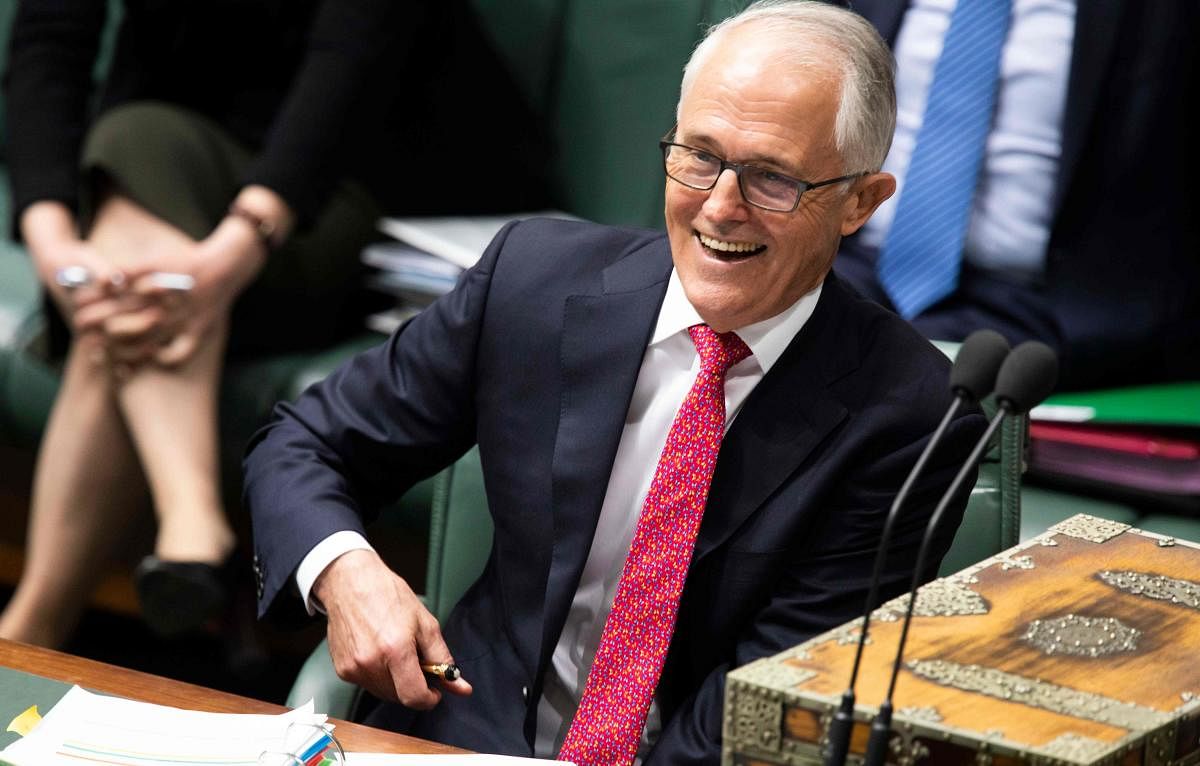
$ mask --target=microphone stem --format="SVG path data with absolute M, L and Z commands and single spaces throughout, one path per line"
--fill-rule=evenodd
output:
M 1006 401 L 1000 400 L 999 410 L 989 423 L 984 435 L 978 442 L 935 509 L 927 525 L 917 557 L 909 590 L 909 599 L 904 620 L 902 625 L 896 657 L 893 667 L 885 701 L 891 703 L 917 596 L 917 591 L 925 565 L 929 546 L 939 524 L 942 515 L 980 458 L 992 437 L 1006 415 L 1010 414 L 1010 407 Z
M 894 524 L 900 508 L 910 491 L 912 486 L 919 477 L 937 444 L 965 401 L 965 397 L 956 391 L 954 400 L 935 431 L 929 440 L 896 496 L 886 518 L 875 559 L 867 598 L 865 604 L 862 625 L 850 676 L 849 689 L 854 690 L 869 630 L 871 614 L 877 606 L 878 591 Z
M 844 692 L 839 705 L 830 722 L 827 733 L 827 744 L 824 754 L 824 766 L 843 766 L 847 756 L 852 732 L 855 703 L 855 687 L 870 626 L 871 613 L 877 606 L 878 590 L 894 524 L 899 512 L 913 485 L 922 472 L 932 453 L 961 407 L 970 400 L 964 393 L 956 390 L 951 404 L 940 423 L 931 436 L 895 497 L 886 517 L 875 559 L 848 687 Z

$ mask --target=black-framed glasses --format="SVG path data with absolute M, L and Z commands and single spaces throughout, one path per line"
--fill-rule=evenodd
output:
M 725 169 L 732 169 L 737 176 L 739 191 L 748 204 L 772 212 L 794 212 L 798 206 L 802 195 L 805 191 L 857 178 L 869 174 L 865 171 L 816 182 L 808 182 L 751 164 L 732 162 L 705 150 L 664 139 L 658 143 L 663 153 L 664 169 L 669 178 L 690 188 L 700 190 L 711 190 Z

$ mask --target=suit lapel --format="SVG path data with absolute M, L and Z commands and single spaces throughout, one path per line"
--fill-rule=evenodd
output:
M 754 389 L 725 438 L 720 453 L 694 555 L 698 560 L 720 545 L 795 472 L 830 431 L 846 417 L 845 407 L 828 393 L 830 385 L 858 365 L 857 336 L 840 319 L 846 309 L 848 298 L 831 272 L 827 279 L 815 312 L 772 369 Z
M 1100 91 L 1108 75 L 1115 51 L 1121 16 L 1125 0 L 1087 0 L 1076 4 L 1076 15 L 1073 46 L 1063 123 L 1062 154 L 1056 189 L 1055 209 L 1060 207 L 1075 171 L 1093 120 L 1098 118 L 1095 111 Z
M 660 308 L 672 265 L 665 236 L 625 257 L 604 271 L 602 294 L 568 297 L 564 311 L 561 365 L 563 395 L 552 470 L 554 521 L 553 550 L 546 594 L 543 642 L 543 663 L 553 649 L 588 553 L 607 489 L 608 479 L 641 363 Z

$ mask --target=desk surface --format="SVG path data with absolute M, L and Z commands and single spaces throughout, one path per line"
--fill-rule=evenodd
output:
M 6 727 L 11 718 L 32 704 L 38 704 L 43 715 L 74 683 L 89 690 L 147 702 L 209 712 L 278 714 L 287 711 L 286 707 L 41 648 L 0 639 L 0 727 Z M 413 753 L 463 753 L 459 749 L 332 718 L 337 736 L 347 750 L 365 752 Z M 5 734 L 0 747 L 8 744 L 16 735 Z M 19 673 L 7 672 L 3 668 L 16 669 Z

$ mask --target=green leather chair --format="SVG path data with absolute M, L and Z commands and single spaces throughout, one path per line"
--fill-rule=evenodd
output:
M 439 621 L 444 621 L 455 604 L 482 571 L 490 550 L 493 524 L 488 513 L 477 449 L 473 449 L 457 462 L 431 480 L 428 564 L 424 601 Z M 940 572 L 949 574 L 1016 544 L 1020 527 L 1020 475 L 1027 424 L 1025 416 L 1006 419 L 984 458 L 962 522 Z M 355 717 L 362 690 L 336 677 L 324 639 L 304 662 L 285 703 L 292 708 L 313 699 L 317 710 L 350 721 Z M 938 344 L 950 357 L 957 351 L 957 344 Z M 984 403 L 989 416 L 995 411 L 989 403 Z
M 938 573 L 944 577 L 1014 545 L 1019 541 L 1022 515 L 1022 480 L 1025 450 L 1028 442 L 1028 417 L 1023 415 L 1005 419 L 982 458 L 976 482 L 972 490 L 962 522 Z M 933 344 L 954 360 L 960 344 L 938 341 Z M 997 412 L 994 400 L 990 397 L 981 404 L 985 414 L 990 419 Z

